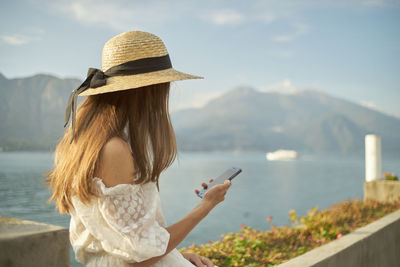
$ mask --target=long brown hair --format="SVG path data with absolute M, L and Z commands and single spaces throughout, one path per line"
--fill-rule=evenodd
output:
M 71 196 L 76 195 L 82 202 L 87 203 L 94 194 L 91 184 L 102 147 L 112 137 L 119 136 L 125 139 L 130 144 L 133 155 L 136 177 L 134 183 L 141 184 L 152 181 L 157 183 L 161 172 L 171 165 L 176 158 L 177 152 L 176 138 L 170 119 L 168 106 L 170 83 L 164 83 L 139 88 L 88 96 L 82 102 L 76 114 L 76 126 L 73 143 L 70 143 L 72 132 L 71 126 L 66 131 L 55 149 L 54 169 L 45 174 L 48 183 L 53 192 L 49 201 L 56 200 L 56 206 L 60 213 L 69 212 L 72 205 Z

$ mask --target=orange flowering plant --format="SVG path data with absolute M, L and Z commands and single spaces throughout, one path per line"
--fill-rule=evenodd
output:
M 382 175 L 382 177 L 386 180 L 398 181 L 399 180 L 398 177 L 399 176 L 397 176 L 393 173 L 388 172 L 384 172 Z
M 268 217 L 267 222 L 271 225 L 271 230 L 265 230 L 261 231 L 242 224 L 239 232 L 221 235 L 221 240 L 200 245 L 193 244 L 187 248 L 182 248 L 180 252 L 189 252 L 196 253 L 209 258 L 218 266 L 244 266 L 248 267 L 273 266 L 280 264 L 290 259 L 331 241 L 342 237 L 352 231 L 376 220 L 400 208 L 400 202 L 390 203 L 381 203 L 373 201 L 364 202 L 359 200 L 355 200 L 344 201 L 334 205 L 326 210 L 319 211 L 317 207 L 312 208 L 305 216 L 299 218 L 294 210 L 289 211 L 289 218 L 292 222 L 292 226 L 283 226 L 277 227 L 272 224 L 273 216 Z

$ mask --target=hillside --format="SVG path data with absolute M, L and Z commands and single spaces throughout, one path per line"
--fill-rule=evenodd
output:
M 182 110 L 171 114 L 180 150 L 252 150 L 269 151 L 283 148 L 317 152 L 352 152 L 364 150 L 364 134 L 371 133 L 381 134 L 384 152 L 400 151 L 400 120 L 395 118 L 348 101 L 330 96 L 317 91 L 307 90 L 294 94 L 282 94 L 274 92 L 261 92 L 248 87 L 240 87 L 229 91 L 225 94 L 211 101 L 201 108 Z M 4 150 L 45 150 L 54 149 L 64 130 L 63 125 L 66 105 L 70 92 L 81 83 L 76 79 L 61 79 L 53 76 L 41 74 L 26 78 L 8 79 L 0 74 L 0 147 Z
M 364 134 L 373 133 L 380 134 L 383 139 L 383 146 L 386 152 L 398 151 L 400 147 L 400 139 L 397 134 L 400 130 L 400 120 L 395 118 L 348 101 L 330 96 L 314 90 L 307 90 L 292 94 L 282 94 L 274 92 L 262 92 L 246 87 L 241 87 L 230 91 L 223 95 L 211 101 L 202 108 L 182 110 L 172 115 L 181 149 L 196 150 L 255 150 L 270 151 L 283 148 L 317 152 L 333 151 L 338 152 L 354 152 L 364 150 Z
M 63 128 L 66 105 L 70 92 L 81 83 L 76 79 L 60 79 L 53 76 L 41 74 L 26 78 L 8 79 L 0 74 L 0 93 L 2 97 L 0 99 L 0 146 L 5 150 L 27 150 L 52 149 L 63 132 Z

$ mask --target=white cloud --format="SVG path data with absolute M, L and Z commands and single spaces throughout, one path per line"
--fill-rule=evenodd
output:
M 164 1 L 160 0 L 136 1 L 112 0 L 114 1 L 104 0 L 40 0 L 46 3 L 46 11 L 54 13 L 62 14 L 66 17 L 77 21 L 85 25 L 93 26 L 108 27 L 118 31 L 154 25 L 158 25 L 172 20 L 185 21 L 185 18 L 199 18 L 216 25 L 235 25 L 250 21 L 256 22 L 269 23 L 279 20 L 283 20 L 292 21 L 300 15 L 305 10 L 314 10 L 332 8 L 352 8 L 381 6 L 390 4 L 393 5 L 399 0 L 355 0 L 341 1 L 329 0 L 325 1 L 309 0 L 259 0 L 249 1 L 240 8 L 238 4 L 236 9 L 230 1 L 218 1 L 218 4 L 212 3 L 195 1 L 179 0 Z M 290 34 L 278 35 L 274 39 L 279 42 L 286 42 L 292 40 L 300 35 L 309 29 L 301 26 L 295 26 L 296 35 Z M 218 5 L 219 9 L 214 6 Z
M 372 101 L 360 101 L 360 104 L 365 107 L 369 109 L 383 113 L 387 115 L 392 116 L 398 118 L 400 118 L 400 114 L 396 114 L 383 109 L 377 105 L 377 104 Z
M 244 15 L 235 10 L 231 9 L 221 9 L 223 10 L 213 11 L 208 13 L 207 15 L 203 16 L 203 19 L 214 24 L 221 25 L 230 25 L 239 24 L 243 22 L 244 22 Z
M 26 35 L 18 34 L 2 34 L 4 35 L 0 35 L 0 38 L 3 43 L 14 46 L 19 46 L 24 45 L 33 41 L 36 41 L 41 39 L 41 37 L 39 36 Z
M 109 3 L 104 2 L 100 2 L 96 4 L 91 1 L 71 1 L 66 10 L 70 14 L 78 21 L 84 24 L 95 24 L 97 23 L 110 26 L 112 28 L 119 29 L 123 27 L 123 21 L 125 16 L 123 7 L 118 7 L 115 3 L 110 1 Z
M 176 13 L 183 12 L 185 8 L 183 3 L 183 9 L 181 10 L 174 8 L 174 4 L 170 4 L 165 1 L 128 2 L 97 0 L 62 0 L 60 1 L 47 1 L 51 11 L 55 11 L 67 17 L 75 20 L 84 25 L 106 27 L 119 31 L 126 30 L 130 30 L 136 28 L 140 28 L 144 29 L 147 25 L 151 25 L 157 23 L 161 23 L 176 17 Z
M 271 84 L 261 88 L 260 91 L 267 92 L 275 92 L 287 94 L 294 94 L 299 92 L 299 89 L 295 87 L 289 79 L 288 79 L 283 80 L 283 81 Z
M 280 133 L 284 132 L 284 128 L 282 126 L 278 125 L 276 126 L 275 126 L 271 128 L 273 132 Z
M 198 92 L 190 95 L 186 94 L 182 95 L 182 92 L 176 92 L 176 90 L 174 90 L 172 95 L 170 99 L 172 100 L 172 103 L 170 104 L 171 112 L 173 112 L 184 109 L 189 108 L 198 108 L 202 107 L 206 104 L 211 100 L 220 96 L 224 93 L 219 91 L 209 92 Z
M 309 32 L 309 26 L 305 24 L 294 24 L 293 27 L 294 27 L 294 31 L 292 33 L 279 35 L 273 37 L 272 40 L 276 42 L 288 42 L 292 41 L 301 36 Z
M 196 93 L 193 98 L 193 100 L 191 104 L 192 107 L 201 107 L 208 103 L 209 101 L 218 97 L 222 95 L 222 92 L 218 91 L 214 91 L 216 92 L 210 92 Z
M 14 34 L 15 35 L 1 35 L 0 37 L 3 42 L 8 44 L 11 45 L 17 46 L 25 44 L 28 42 L 23 36 Z
M 362 101 L 359 103 L 363 106 L 373 110 L 377 110 L 380 111 L 380 109 L 374 102 L 370 101 Z

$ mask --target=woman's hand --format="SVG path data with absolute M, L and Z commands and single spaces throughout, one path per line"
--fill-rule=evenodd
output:
M 199 267 L 214 267 L 214 264 L 207 258 L 194 253 L 190 253 L 184 252 L 182 254 L 184 258 L 185 258 L 196 266 Z
M 202 199 L 202 202 L 211 204 L 212 206 L 216 206 L 217 204 L 221 202 L 225 199 L 225 195 L 227 191 L 231 185 L 231 181 L 229 180 L 225 180 L 224 184 L 216 185 L 214 186 L 206 192 Z

